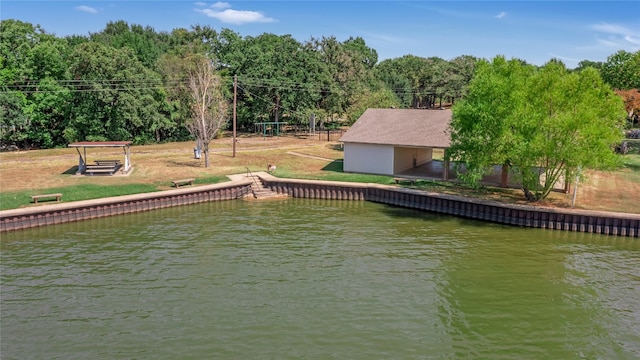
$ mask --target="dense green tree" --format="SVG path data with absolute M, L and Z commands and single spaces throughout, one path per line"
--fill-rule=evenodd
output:
M 391 90 L 386 88 L 383 88 L 373 91 L 368 90 L 356 97 L 354 102 L 347 110 L 346 115 L 348 124 L 352 124 L 369 108 L 399 108 L 400 104 L 399 100 Z
M 477 64 L 476 74 L 470 85 L 469 92 L 466 98 L 453 107 L 452 134 L 452 145 L 448 152 L 451 157 L 465 167 L 465 172 L 458 175 L 461 179 L 470 184 L 477 185 L 488 169 L 496 164 L 509 164 L 509 151 L 515 140 L 511 135 L 511 124 L 518 121 L 514 104 L 522 104 L 524 95 L 522 90 L 526 85 L 518 83 L 528 79 L 534 70 L 532 66 L 525 66 L 515 61 L 507 61 L 501 57 L 496 57 L 492 63 L 481 61 Z
M 633 53 L 622 50 L 608 57 L 607 61 L 601 66 L 601 75 L 605 82 L 615 89 L 622 90 L 635 89 L 640 89 L 640 50 Z
M 598 62 L 587 60 L 583 60 L 578 63 L 578 66 L 573 70 L 576 71 L 580 71 L 590 67 L 600 70 L 601 69 L 603 64 L 602 62 Z
M 305 47 L 289 35 L 279 36 L 272 34 L 263 34 L 256 37 L 245 37 L 242 42 L 235 42 L 233 51 L 225 53 L 221 61 L 229 68 L 229 73 L 238 74 L 239 86 L 238 100 L 239 104 L 238 121 L 246 125 L 266 121 L 281 122 L 284 116 L 287 120 L 304 115 L 306 109 L 314 108 L 320 98 L 320 91 L 327 83 L 325 66 L 314 51 Z
M 437 99 L 440 103 L 439 106 L 442 106 L 443 98 L 449 93 L 448 88 L 449 77 L 452 72 L 450 63 L 443 59 L 438 57 L 431 57 L 426 59 L 426 65 L 423 70 L 423 75 L 421 81 L 422 95 L 428 98 L 427 107 L 434 107 Z
M 38 82 L 36 90 L 28 94 L 28 102 L 24 108 L 29 120 L 29 126 L 25 131 L 25 141 L 31 146 L 42 148 L 50 148 L 67 144 L 62 131 L 66 127 L 69 120 L 69 101 L 71 98 L 71 93 L 68 87 L 62 85 L 57 81 L 49 77 L 46 77 Z
M 419 107 L 424 106 L 422 95 L 427 90 L 422 88 L 424 83 L 423 78 L 427 63 L 425 58 L 419 57 L 412 55 L 406 55 L 399 58 L 385 60 L 379 63 L 375 68 L 376 76 L 387 84 L 396 94 L 402 100 L 406 95 L 406 87 L 402 88 L 394 85 L 409 82 L 410 88 L 411 102 L 409 106 L 414 107 Z
M 7 144 L 25 146 L 30 120 L 24 109 L 28 103 L 25 91 L 30 77 L 30 73 L 26 65 L 26 60 L 30 57 L 31 51 L 37 42 L 38 37 L 45 32 L 41 29 L 31 24 L 9 19 L 0 21 L 0 138 L 3 144 Z
M 468 85 L 473 77 L 475 70 L 475 66 L 479 59 L 469 55 L 464 55 L 455 58 L 450 61 L 449 74 L 447 74 L 447 78 L 444 95 L 450 98 L 452 103 L 457 99 L 462 99 L 466 94 Z
M 90 41 L 89 36 L 77 35 L 78 34 L 74 35 L 66 36 L 64 39 L 69 47 L 71 49 L 72 49 L 81 44 Z
M 64 141 L 61 135 L 61 128 L 67 120 L 68 92 L 66 85 L 69 48 L 66 41 L 49 34 L 39 28 L 23 22 L 9 20 L 2 22 L 2 35 L 0 39 L 0 51 L 2 55 L 2 66 L 0 70 L 1 88 L 8 92 L 5 97 L 7 109 L 3 112 L 11 115 L 2 119 L 7 128 L 16 130 L 4 133 L 3 142 L 17 144 L 21 147 L 51 147 L 63 145 Z
M 148 69 L 154 69 L 158 58 L 169 48 L 169 34 L 164 32 L 158 33 L 151 27 L 134 24 L 130 25 L 122 20 L 109 22 L 101 32 L 91 34 L 90 39 L 115 48 L 128 47 L 133 51 L 137 59 Z
M 11 145 L 23 147 L 27 144 L 27 135 L 30 123 L 29 119 L 24 110 L 26 102 L 26 97 L 22 92 L 16 91 L 5 91 L 0 91 L 0 138 L 2 146 Z
M 581 173 L 579 169 L 610 169 L 616 166 L 619 160 L 614 153 L 612 147 L 621 140 L 625 116 L 624 103 L 602 80 L 596 70 L 591 68 L 577 73 L 569 73 L 562 63 L 551 61 L 539 70 L 516 60 L 507 61 L 502 57 L 495 57 L 492 62 L 482 61 L 478 63 L 477 71 L 470 85 L 468 96 L 453 108 L 452 143 L 448 156 L 466 168 L 460 176 L 466 182 L 477 185 L 482 177 L 496 164 L 508 165 L 511 172 L 521 184 L 526 198 L 531 201 L 545 198 L 562 175 L 570 179 Z
M 173 136 L 174 138 L 183 139 L 190 138 L 186 126 L 186 121 L 191 117 L 190 102 L 190 97 L 188 91 L 187 72 L 184 58 L 185 54 L 173 53 L 165 53 L 159 60 L 157 66 L 162 78 L 166 104 L 169 110 L 171 122 L 175 125 Z
M 28 82 L 32 77 L 31 69 L 29 63 L 33 50 L 40 42 L 43 37 L 48 36 L 44 30 L 39 26 L 33 26 L 32 24 L 16 20 L 9 19 L 0 21 L 0 80 L 2 85 L 22 85 Z
M 358 62 L 362 63 L 367 69 L 371 69 L 377 64 L 378 60 L 378 55 L 376 50 L 367 46 L 365 40 L 360 37 L 353 38 L 351 36 L 348 40 L 344 41 L 343 46 L 345 50 L 351 53 L 353 58 Z
M 130 48 L 126 47 L 118 49 L 95 42 L 87 42 L 76 47 L 70 61 L 70 74 L 77 82 L 72 101 L 73 105 L 70 122 L 64 130 L 64 136 L 69 141 L 89 140 L 94 141 L 117 140 L 131 140 L 137 143 L 146 143 L 152 141 L 162 141 L 162 132 L 169 131 L 174 126 L 163 112 L 165 98 L 160 76 L 151 70 L 146 68 L 138 61 Z
M 399 107 L 406 108 L 411 106 L 413 99 L 413 88 L 411 82 L 408 78 L 401 74 L 389 72 L 379 71 L 377 77 L 396 97 L 398 101 Z
M 367 46 L 362 38 L 351 38 L 342 44 L 334 36 L 317 39 L 312 39 L 306 43 L 306 46 L 312 48 L 318 55 L 326 73 L 324 85 L 321 96 L 321 102 L 317 105 L 330 116 L 336 115 L 341 116 L 357 99 L 363 93 L 368 91 L 373 80 L 371 69 L 377 60 L 377 52 Z
M 465 95 L 467 83 L 472 76 L 476 59 L 469 56 L 460 57 L 450 61 L 437 57 L 424 58 L 411 55 L 407 55 L 400 58 L 385 60 L 375 67 L 376 77 L 385 83 L 393 90 L 402 102 L 403 106 L 407 106 L 407 98 L 410 94 L 412 98 L 409 106 L 418 108 L 425 107 L 434 107 L 438 100 L 441 107 L 443 101 L 452 101 Z M 406 85 L 410 83 L 410 90 Z
M 120 21 L 109 22 L 102 31 L 85 36 L 77 35 L 58 38 L 36 25 L 12 19 L 0 21 L 0 135 L 2 143 L 28 147 L 55 147 L 77 140 L 132 139 L 137 143 L 182 140 L 190 137 L 185 124 L 192 117 L 184 61 L 196 53 L 208 57 L 222 81 L 226 97 L 230 96 L 234 74 L 239 78 L 237 115 L 240 128 L 250 129 L 255 122 L 278 121 L 306 124 L 311 113 L 321 122 L 334 119 L 355 119 L 365 106 L 432 107 L 464 97 L 477 60 L 469 55 L 448 61 L 435 57 L 426 58 L 409 55 L 379 62 L 376 50 L 369 47 L 361 37 L 351 37 L 342 43 L 332 36 L 300 43 L 288 35 L 265 34 L 245 37 L 229 29 L 216 30 L 207 25 L 195 25 L 188 29 L 178 28 L 170 32 L 157 32 L 152 28 Z M 612 55 L 605 64 L 581 62 L 580 72 L 587 68 L 600 67 L 603 79 L 615 89 L 638 85 L 638 53 L 621 52 Z

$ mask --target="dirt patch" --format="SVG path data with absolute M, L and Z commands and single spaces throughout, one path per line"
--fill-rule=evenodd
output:
M 78 153 L 73 148 L 8 152 L 0 153 L 0 191 L 35 190 L 86 183 L 105 184 L 145 183 L 161 185 L 175 179 L 190 177 L 201 178 L 247 172 L 247 167 L 252 171 L 266 171 L 267 164 L 274 163 L 284 169 L 296 167 L 300 165 L 296 158 L 285 152 L 294 149 L 311 149 L 304 151 L 314 154 L 342 156 L 328 149 L 329 143 L 293 137 L 239 137 L 236 146 L 236 153 L 233 157 L 233 142 L 231 138 L 216 139 L 210 143 L 210 168 L 204 166 L 204 155 L 199 159 L 194 158 L 194 142 L 185 142 L 131 147 L 131 161 L 134 169 L 128 177 L 104 176 L 73 176 L 78 165 Z M 88 163 L 100 158 L 125 159 L 121 149 L 99 148 L 91 148 L 86 150 Z
M 640 201 L 638 197 L 640 193 L 640 182 L 634 181 L 627 176 L 629 171 L 626 170 L 613 173 L 601 172 L 589 172 L 587 182 L 578 185 L 578 192 L 576 198 L 576 207 L 595 210 L 628 212 L 633 213 L 640 213 Z

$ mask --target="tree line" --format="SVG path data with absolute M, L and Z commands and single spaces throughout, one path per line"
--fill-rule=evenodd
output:
M 352 124 L 368 107 L 431 108 L 453 103 L 465 97 L 477 65 L 483 60 L 466 54 L 447 61 L 438 57 L 427 58 L 410 55 L 379 61 L 377 52 L 358 36 L 341 41 L 330 35 L 301 42 L 288 35 L 263 34 L 258 36 L 243 36 L 231 30 L 197 25 L 188 29 L 178 28 L 168 32 L 157 32 L 152 28 L 120 21 L 109 22 L 101 32 L 59 38 L 37 25 L 10 19 L 0 21 L 0 140 L 3 146 L 12 145 L 22 148 L 53 148 L 77 141 L 132 140 L 136 145 L 193 139 L 193 129 L 188 127 L 193 111 L 189 73 L 195 58 L 204 56 L 220 80 L 221 96 L 230 104 L 236 78 L 237 124 L 240 130 L 252 130 L 256 123 L 271 121 L 305 125 L 312 114 L 323 123 L 331 124 L 339 119 Z M 612 89 L 640 89 L 640 52 L 619 51 L 602 63 L 583 60 L 573 72 L 593 69 Z M 227 122 L 231 117 L 231 106 L 225 108 Z

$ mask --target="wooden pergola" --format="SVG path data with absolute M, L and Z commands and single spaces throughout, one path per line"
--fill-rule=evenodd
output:
M 79 157 L 79 162 L 77 174 L 84 174 L 87 169 L 87 148 L 94 148 L 103 147 L 110 148 L 122 148 L 124 152 L 124 167 L 122 171 L 123 173 L 127 173 L 131 169 L 130 152 L 130 145 L 133 143 L 130 141 L 116 141 L 94 142 L 87 141 L 83 142 L 78 142 L 69 144 L 68 147 L 73 147 L 77 150 Z M 80 148 L 84 149 L 81 153 Z

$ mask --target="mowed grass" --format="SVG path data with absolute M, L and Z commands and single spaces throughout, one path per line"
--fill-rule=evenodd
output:
M 164 190 L 171 189 L 173 179 L 195 178 L 195 186 L 230 181 L 226 175 L 265 171 L 269 163 L 278 165 L 274 176 L 350 181 L 378 182 L 389 183 L 392 178 L 383 176 L 367 176 L 343 174 L 341 165 L 330 170 L 323 169 L 334 161 L 341 160 L 343 155 L 339 144 L 292 137 L 239 137 L 236 147 L 236 156 L 233 155 L 232 139 L 226 138 L 213 141 L 210 146 L 210 167 L 204 166 L 204 155 L 199 159 L 194 159 L 193 142 L 175 143 L 131 147 L 132 170 L 128 176 L 83 176 L 75 175 L 78 163 L 78 152 L 73 148 L 41 150 L 0 153 L 0 210 L 4 210 L 36 205 L 31 203 L 31 195 L 55 193 L 62 193 L 65 202 Z M 124 159 L 122 148 L 89 148 L 86 153 L 88 164 L 97 159 Z M 336 177 L 337 173 L 345 175 Z
M 79 185 L 46 189 L 46 193 L 63 193 L 63 201 L 74 201 L 85 200 L 132 194 L 141 193 L 152 192 L 157 190 L 155 186 L 148 184 L 130 184 L 106 186 L 101 186 L 93 184 L 83 184 Z M 23 191 L 5 192 L 0 193 L 0 208 L 3 210 L 22 207 L 25 204 L 31 202 L 30 196 L 35 192 L 28 190 L 21 190 Z
M 266 171 L 268 164 L 276 164 L 277 168 L 273 175 L 277 177 L 386 184 L 395 185 L 392 176 L 343 173 L 343 150 L 339 143 L 292 137 L 256 137 L 244 136 L 238 138 L 235 158 L 233 154 L 233 141 L 229 138 L 215 139 L 210 146 L 210 167 L 204 167 L 204 157 L 194 160 L 193 151 L 194 142 L 174 143 L 131 147 L 131 158 L 133 170 L 128 176 L 77 176 L 78 153 L 72 148 L 0 153 L 0 210 L 32 206 L 30 196 L 38 194 L 62 193 L 64 202 L 166 190 L 171 188 L 171 179 L 196 178 L 195 185 L 211 184 L 228 181 L 227 175 Z M 613 173 L 590 172 L 588 181 L 578 187 L 576 208 L 639 213 L 638 196 L 640 189 L 640 155 L 633 154 L 624 156 L 625 167 Z M 405 186 L 427 191 L 517 203 L 525 203 L 520 190 L 488 187 L 476 189 L 457 183 L 428 180 L 419 180 L 415 186 Z M 92 148 L 87 150 L 87 159 L 89 163 L 96 159 L 124 159 L 122 149 Z M 553 193 L 541 206 L 570 207 L 572 194 Z

